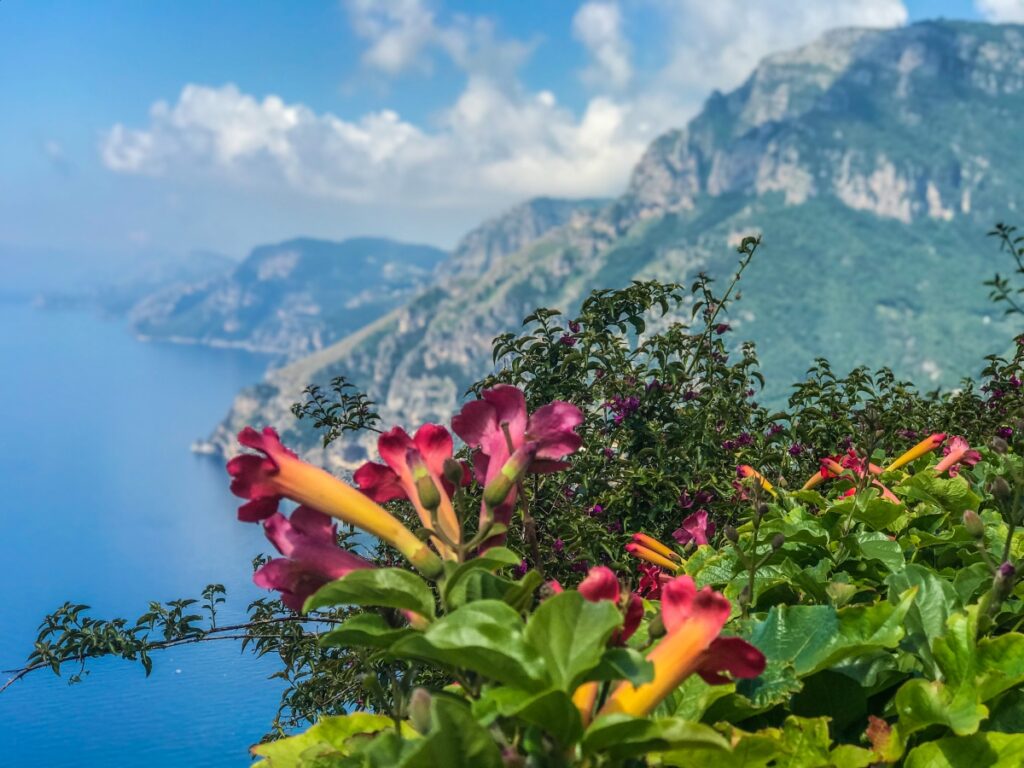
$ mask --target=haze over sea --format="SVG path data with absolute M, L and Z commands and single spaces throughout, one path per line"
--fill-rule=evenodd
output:
M 0 607 L 0 668 L 20 667 L 32 647 L 41 618 L 67 600 L 88 604 L 96 617 L 138 616 L 150 601 L 197 596 L 205 584 L 218 581 L 228 587 L 228 603 L 218 618 L 220 624 L 243 617 L 247 602 L 262 593 L 250 583 L 251 558 L 266 547 L 259 527 L 235 522 L 235 506 L 221 462 L 189 453 L 189 444 L 214 425 L 239 387 L 258 378 L 267 361 L 258 357 L 224 350 L 140 343 L 119 323 L 79 312 L 42 312 L 27 305 L 0 302 L 0 486 L 2 492 L 0 549 L 6 588 Z M 275 670 L 275 659 L 256 659 L 232 641 L 177 649 L 157 655 L 150 679 L 137 663 L 108 660 L 96 662 L 82 684 L 71 685 L 48 671 L 35 672 L 0 695 L 0 764 L 3 768 L 247 766 L 247 748 L 265 732 L 275 712 L 280 686 L 266 677 Z

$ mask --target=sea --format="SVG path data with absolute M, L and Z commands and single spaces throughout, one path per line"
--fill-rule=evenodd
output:
M 24 302 L 0 302 L 0 670 L 21 667 L 32 650 L 41 619 L 65 601 L 86 604 L 95 618 L 136 617 L 147 610 L 148 602 L 195 596 L 209 583 L 224 583 L 229 597 L 218 616 L 219 624 L 244 619 L 247 603 L 264 593 L 251 583 L 251 558 L 269 548 L 258 526 L 238 523 L 222 460 L 191 453 L 189 447 L 223 417 L 236 391 L 259 379 L 269 360 L 242 352 L 136 341 L 122 322 L 81 311 L 42 311 Z M 279 668 L 276 658 L 257 658 L 234 641 L 200 644 L 157 653 L 148 678 L 139 664 L 111 658 L 90 663 L 80 683 L 68 684 L 77 668 L 67 667 L 59 677 L 48 670 L 35 671 L 0 694 L 0 768 L 222 767 L 250 765 L 249 748 L 269 729 L 283 686 L 269 677 Z

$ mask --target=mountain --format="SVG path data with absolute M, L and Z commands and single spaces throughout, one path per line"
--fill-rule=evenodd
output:
M 181 283 L 152 294 L 134 306 L 129 316 L 134 330 L 141 338 L 247 349 L 293 359 L 330 345 L 409 298 L 431 279 L 433 271 L 448 254 L 436 248 L 376 238 L 358 238 L 337 242 L 303 238 L 255 248 L 248 257 L 231 271 L 197 282 Z
M 26 255 L 40 274 L 36 279 L 36 288 L 31 291 L 33 302 L 40 309 L 98 310 L 107 315 L 124 316 L 140 301 L 167 286 L 206 280 L 227 271 L 237 262 L 233 258 L 212 251 L 198 250 L 184 255 L 172 254 L 144 257 L 108 255 L 76 258 L 72 257 Z M 17 289 L 18 281 L 16 274 L 10 282 Z
M 367 446 L 351 443 L 321 456 L 313 434 L 287 412 L 305 385 L 343 374 L 370 392 L 387 424 L 448 419 L 467 385 L 490 367 L 490 340 L 539 305 L 573 310 L 592 289 L 620 286 L 637 277 L 687 282 L 699 269 L 726 278 L 735 264 L 734 244 L 744 235 L 761 231 L 766 244 L 744 277 L 744 295 L 730 319 L 738 337 L 756 340 L 772 398 L 779 398 L 819 355 L 829 357 L 838 371 L 861 364 L 886 365 L 924 385 L 953 385 L 962 376 L 977 373 L 983 354 L 1002 351 L 1012 329 L 987 301 L 981 281 L 1003 264 L 984 235 L 997 220 L 1012 220 L 1024 199 L 1024 163 L 1017 125 L 1024 120 L 1024 26 L 942 21 L 921 23 L 893 30 L 837 29 L 807 47 L 766 58 L 738 90 L 713 94 L 689 125 L 657 138 L 637 165 L 626 193 L 610 203 L 571 207 L 564 223 L 545 229 L 524 229 L 487 257 L 479 246 L 448 270 L 459 278 L 440 283 L 347 338 L 270 375 L 264 382 L 241 393 L 211 440 L 217 450 L 231 452 L 232 435 L 243 423 L 276 424 L 291 442 L 312 457 L 345 467 L 360 459 Z M 465 238 L 464 245 L 504 227 L 501 218 Z

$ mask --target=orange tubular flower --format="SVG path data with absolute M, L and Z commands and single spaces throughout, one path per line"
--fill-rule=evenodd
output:
M 947 437 L 944 433 L 935 433 L 926 438 L 900 456 L 893 462 L 885 468 L 886 472 L 895 470 L 940 447 Z
M 629 542 L 625 548 L 627 552 L 640 559 L 663 568 L 673 573 L 679 572 L 680 564 L 642 545 L 635 542 Z
M 235 495 L 250 500 L 239 508 L 239 519 L 246 521 L 258 521 L 271 516 L 282 498 L 286 498 L 339 519 L 376 536 L 395 547 L 419 570 L 429 576 L 439 575 L 442 569 L 441 561 L 430 548 L 383 508 L 362 493 L 321 469 L 303 461 L 282 445 L 276 431 L 268 426 L 260 433 L 248 426 L 238 435 L 239 443 L 264 455 L 246 454 L 237 456 L 228 462 L 227 471 L 232 477 L 231 490 Z
M 646 657 L 654 666 L 653 680 L 638 687 L 627 681 L 617 687 L 598 714 L 603 715 L 618 713 L 637 716 L 646 716 L 691 674 L 698 673 L 710 684 L 719 684 L 731 681 L 721 672 L 728 671 L 734 677 L 756 677 L 764 670 L 765 658 L 761 652 L 740 638 L 718 638 L 730 614 L 730 603 L 723 595 L 706 587 L 699 592 L 690 576 L 680 576 L 667 583 L 662 590 L 662 618 L 667 634 Z
M 635 533 L 632 538 L 634 542 L 665 557 L 677 562 L 681 562 L 681 556 L 666 545 L 654 538 L 642 533 Z
M 764 490 L 771 494 L 774 497 L 778 496 L 772 485 L 764 476 L 752 467 L 748 465 L 741 465 L 737 467 L 737 474 L 742 478 L 752 478 L 756 480 Z

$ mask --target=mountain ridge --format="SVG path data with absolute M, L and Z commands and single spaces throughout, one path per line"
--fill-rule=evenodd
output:
M 766 373 L 789 384 L 819 355 L 831 356 L 838 367 L 887 363 L 927 384 L 950 384 L 981 361 L 978 350 L 997 343 L 1006 321 L 991 316 L 981 284 L 986 230 L 1019 207 L 1024 160 L 1000 126 L 1024 115 L 1024 27 L 929 21 L 893 30 L 837 30 L 801 49 L 767 58 L 737 90 L 712 96 L 685 128 L 667 132 L 650 144 L 619 199 L 573 212 L 564 223 L 540 233 L 530 242 L 510 242 L 500 258 L 484 259 L 462 273 L 455 288 L 436 285 L 351 338 L 271 375 L 266 381 L 242 394 L 211 440 L 218 451 L 232 452 L 232 433 L 246 422 L 277 424 L 300 450 L 323 461 L 346 467 L 367 453 L 368 446 L 357 442 L 324 454 L 307 426 L 295 423 L 287 409 L 306 384 L 345 374 L 377 401 L 386 424 L 446 419 L 470 383 L 489 368 L 490 339 L 541 304 L 572 310 L 589 291 L 647 277 L 684 282 L 698 270 L 727 275 L 732 263 L 730 248 L 744 233 L 765 232 L 766 250 L 744 279 L 751 287 L 732 320 L 740 336 L 758 341 Z M 790 299 L 794 290 L 805 300 L 798 305 Z

